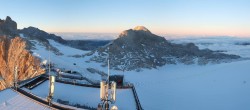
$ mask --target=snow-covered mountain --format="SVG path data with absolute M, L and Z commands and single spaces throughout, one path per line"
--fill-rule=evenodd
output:
M 126 30 L 121 33 L 118 38 L 108 45 L 104 46 L 85 55 L 87 56 L 91 56 L 90 61 L 94 61 L 97 62 L 102 63 L 103 67 L 107 65 L 107 58 L 109 53 L 111 68 L 118 70 L 139 70 L 143 68 L 155 68 L 163 66 L 167 64 L 178 64 L 176 63 L 192 64 L 196 63 L 202 65 L 210 63 L 214 63 L 229 62 L 240 57 L 236 55 L 231 55 L 218 52 L 207 49 L 200 49 L 193 43 L 178 44 L 172 43 L 168 41 L 164 38 L 159 36 L 152 33 L 146 28 L 142 26 L 138 26 L 133 29 Z

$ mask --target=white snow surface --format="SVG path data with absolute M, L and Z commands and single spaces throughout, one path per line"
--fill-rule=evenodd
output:
M 250 71 L 249 64 L 250 66 L 250 61 L 240 61 L 238 62 L 221 64 L 213 65 L 202 66 L 194 65 L 168 65 L 159 69 L 151 70 L 145 70 L 139 73 L 131 72 L 126 72 L 126 80 L 127 80 L 135 84 L 136 89 L 141 103 L 145 110 L 162 110 L 160 109 L 169 110 L 250 110 L 250 103 L 249 105 L 250 97 L 249 93 L 250 91 Z

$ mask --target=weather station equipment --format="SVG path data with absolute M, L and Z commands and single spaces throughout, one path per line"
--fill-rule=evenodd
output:
M 118 107 L 114 105 L 114 106 L 111 107 L 111 109 L 109 107 L 110 103 L 113 104 L 115 104 L 116 98 L 116 82 L 112 81 L 111 84 L 106 82 L 107 81 L 101 81 L 100 84 L 100 98 L 102 102 L 102 103 L 98 105 L 98 110 L 114 110 L 118 110 Z M 109 87 L 110 86 L 112 87 Z
M 50 56 L 50 46 L 49 48 L 49 93 L 47 97 L 47 99 L 49 106 L 51 106 L 53 97 L 54 95 L 54 91 L 55 85 L 54 87 L 55 80 L 55 76 L 54 76 L 50 74 L 51 70 L 51 64 L 50 63 L 51 63 L 50 59 L 51 61 Z
M 50 78 L 49 77 L 50 83 L 49 90 L 49 94 L 47 98 L 48 103 L 51 107 L 51 103 L 54 95 L 54 91 L 55 85 L 54 87 L 55 80 L 55 76 L 49 76 Z
M 117 85 L 116 82 L 112 81 L 111 84 L 109 80 L 110 73 L 110 69 L 109 54 L 109 46 L 108 49 L 108 61 L 107 59 L 108 65 L 108 74 L 107 81 L 101 81 L 100 84 L 100 98 L 102 102 L 103 103 L 99 103 L 98 106 L 97 110 L 118 110 L 118 107 L 114 105 L 111 108 L 109 107 L 110 103 L 113 104 L 115 104 L 116 98 L 116 89 Z M 110 86 L 112 87 L 109 87 Z

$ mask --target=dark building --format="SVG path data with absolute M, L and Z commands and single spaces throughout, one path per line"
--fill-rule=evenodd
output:
M 115 81 L 117 84 L 117 86 L 123 86 L 124 80 L 124 75 L 112 75 L 110 76 L 109 77 L 109 81 L 112 82 L 110 81 Z

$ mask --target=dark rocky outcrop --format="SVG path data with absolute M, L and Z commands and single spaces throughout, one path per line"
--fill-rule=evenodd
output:
M 0 18 L 0 35 L 7 35 L 14 36 L 18 35 L 17 30 L 17 23 L 14 21 L 8 16 L 7 16 L 5 20 L 1 20 Z

